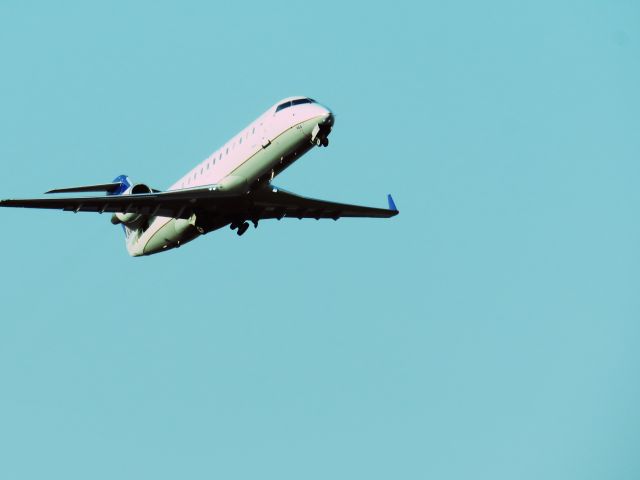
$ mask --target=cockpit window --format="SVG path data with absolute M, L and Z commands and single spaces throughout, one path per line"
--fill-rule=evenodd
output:
M 276 109 L 276 113 L 282 110 L 291 106 L 292 106 L 292 102 L 290 100 L 289 102 L 285 102 L 279 105 L 278 106 Z
M 276 113 L 288 107 L 302 104 L 315 103 L 314 100 L 307 98 L 303 98 L 305 99 L 298 99 L 291 101 L 285 102 L 277 106 L 276 111 Z

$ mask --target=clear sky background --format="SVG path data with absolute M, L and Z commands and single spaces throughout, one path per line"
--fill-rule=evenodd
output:
M 311 151 L 274 182 L 295 192 L 338 201 L 384 206 L 391 191 L 402 214 L 391 220 L 298 221 L 264 222 L 241 238 L 226 228 L 170 253 L 134 260 L 127 255 L 122 232 L 106 216 L 6 209 L 1 211 L 0 430 L 0 479 L 390 479 L 637 479 L 640 475 L 640 132 L 640 5 L 634 1 L 488 1 L 356 3 L 328 0 L 321 2 L 48 2 L 0 1 L 0 198 L 31 197 L 51 188 L 109 181 L 123 173 L 159 189 L 168 186 L 280 98 L 306 94 L 332 107 L 337 119 L 329 148 Z

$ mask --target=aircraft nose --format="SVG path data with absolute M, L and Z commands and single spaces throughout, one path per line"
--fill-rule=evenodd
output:
M 335 118 L 333 114 L 330 110 L 325 108 L 322 116 L 322 120 L 321 122 L 322 124 L 330 127 L 333 126 L 334 122 L 335 122 Z

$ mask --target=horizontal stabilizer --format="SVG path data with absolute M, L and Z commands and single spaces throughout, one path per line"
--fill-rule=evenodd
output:
M 122 184 L 120 181 L 115 183 L 111 183 L 92 185 L 83 186 L 66 188 L 55 189 L 45 192 L 46 194 L 69 193 L 94 192 L 102 192 L 113 193 L 117 191 L 121 188 Z

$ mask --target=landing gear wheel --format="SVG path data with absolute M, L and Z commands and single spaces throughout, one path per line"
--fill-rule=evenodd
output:
M 245 221 L 245 222 L 241 224 L 238 228 L 237 233 L 238 236 L 242 236 L 247 230 L 249 227 L 250 226 L 248 222 Z
M 325 137 L 325 138 L 322 139 L 321 143 L 323 147 L 328 147 L 329 143 L 329 139 Z
M 315 142 L 316 146 L 320 147 L 322 145 L 322 141 L 319 137 L 317 138 L 316 138 Z

